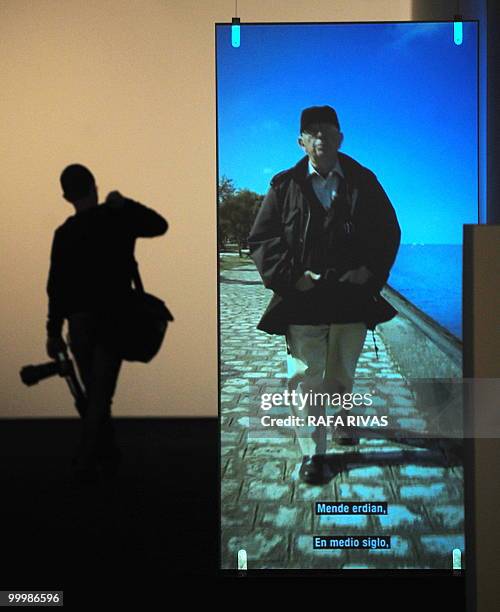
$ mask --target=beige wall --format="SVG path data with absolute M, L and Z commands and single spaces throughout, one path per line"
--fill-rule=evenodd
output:
M 95 174 L 102 195 L 115 188 L 159 210 L 171 223 L 167 237 L 140 242 L 137 247 L 146 288 L 165 297 L 176 317 L 161 353 L 149 366 L 125 364 L 115 402 L 115 415 L 217 415 L 216 234 L 215 100 L 214 23 L 230 21 L 234 10 L 233 0 L 0 0 L 0 55 L 2 94 L 0 98 L 0 125 L 1 273 L 2 283 L 0 416 L 73 416 L 65 384 L 55 378 L 28 390 L 17 379 L 20 365 L 44 361 L 45 286 L 52 230 L 72 211 L 59 194 L 58 175 L 66 164 L 77 161 L 88 165 Z M 379 0 L 239 0 L 239 14 L 243 21 L 300 21 L 411 20 L 411 0 Z

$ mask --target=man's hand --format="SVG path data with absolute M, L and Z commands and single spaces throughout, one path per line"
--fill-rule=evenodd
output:
M 52 359 L 56 359 L 59 353 L 66 353 L 67 349 L 67 346 L 64 340 L 60 335 L 56 337 L 48 337 L 46 344 L 46 349 L 48 356 Z
M 365 284 L 374 274 L 364 266 L 362 266 L 356 269 L 347 271 L 341 278 L 340 276 L 339 282 L 348 282 L 359 285 Z
M 300 291 L 307 291 L 312 289 L 315 285 L 315 281 L 318 281 L 322 276 L 313 272 L 309 270 L 306 270 L 296 283 L 295 288 Z

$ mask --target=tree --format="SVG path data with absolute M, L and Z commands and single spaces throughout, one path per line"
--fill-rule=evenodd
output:
M 226 202 L 228 198 L 232 197 L 236 193 L 236 189 L 234 185 L 233 180 L 225 176 L 222 176 L 220 182 L 218 186 L 218 204 L 220 205 Z
M 220 246 L 222 246 L 228 241 L 233 241 L 237 243 L 238 247 L 239 256 L 242 257 L 242 249 L 247 246 L 247 238 L 249 234 L 259 207 L 264 197 L 247 189 L 235 191 L 232 181 L 223 177 L 224 184 L 219 185 L 219 226 Z
M 236 189 L 232 180 L 225 176 L 222 176 L 218 186 L 217 198 L 219 211 L 218 231 L 219 251 L 222 251 L 229 240 L 231 231 L 230 223 L 225 212 L 225 205 L 236 193 Z

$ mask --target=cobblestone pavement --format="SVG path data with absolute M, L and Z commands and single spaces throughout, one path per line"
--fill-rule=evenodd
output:
M 328 450 L 337 473 L 327 486 L 310 486 L 297 479 L 301 456 L 294 430 L 283 430 L 282 434 L 258 440 L 247 424 L 260 413 L 260 393 L 284 390 L 286 378 L 286 351 L 283 337 L 268 335 L 257 330 L 256 325 L 272 294 L 262 286 L 252 262 L 248 259 L 242 267 L 221 272 L 220 297 L 221 384 L 222 564 L 223 568 L 236 568 L 238 550 L 246 549 L 249 568 L 342 568 L 346 569 L 383 568 L 451 568 L 453 548 L 464 550 L 463 525 L 463 471 L 459 454 L 451 450 L 445 440 L 419 440 L 405 440 L 362 438 L 359 445 L 351 447 L 334 445 Z M 417 409 L 413 398 L 381 338 L 378 334 L 379 358 L 375 358 L 372 339 L 368 334 L 356 374 L 358 378 L 400 380 L 397 395 L 384 398 L 390 405 L 389 413 L 400 425 L 414 428 L 425 427 L 425 418 Z M 391 536 L 391 548 L 384 550 L 313 550 L 312 535 L 345 536 Z M 315 516 L 313 504 L 319 501 L 384 501 L 388 503 L 388 513 L 384 515 Z M 362 390 L 356 382 L 354 391 Z

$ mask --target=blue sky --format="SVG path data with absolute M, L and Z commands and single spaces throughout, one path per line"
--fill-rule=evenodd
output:
M 395 206 L 402 229 L 404 243 L 461 243 L 463 223 L 477 223 L 477 27 L 475 23 L 464 23 L 464 43 L 458 47 L 453 41 L 453 25 L 448 23 L 399 24 L 242 25 L 240 49 L 231 47 L 230 26 L 217 26 L 218 144 L 219 175 L 231 178 L 237 187 L 265 193 L 274 174 L 295 164 L 303 154 L 297 143 L 300 112 L 306 106 L 328 104 L 337 110 L 344 139 L 341 149 L 375 172 Z

